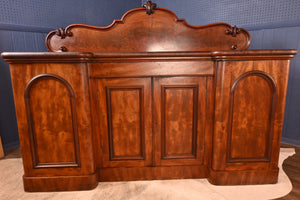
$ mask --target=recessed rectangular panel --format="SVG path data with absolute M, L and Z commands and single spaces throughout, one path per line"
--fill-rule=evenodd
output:
M 143 116 L 143 87 L 107 87 L 107 100 L 108 112 L 109 132 L 110 154 L 110 160 L 123 159 L 144 159 L 144 150 L 143 143 L 144 139 Z
M 109 78 L 107 79 L 96 79 L 97 87 L 97 94 L 98 101 L 96 102 L 97 116 L 99 124 L 98 128 L 96 130 L 96 137 L 100 146 L 96 151 L 96 157 L 102 160 L 98 164 L 99 167 L 122 167 L 145 166 L 151 165 L 152 161 L 152 139 L 151 92 L 151 78 Z
M 196 152 L 195 145 L 196 147 L 197 124 L 197 112 L 198 96 L 197 92 L 198 90 L 196 86 L 162 86 L 162 152 L 162 158 L 196 157 Z

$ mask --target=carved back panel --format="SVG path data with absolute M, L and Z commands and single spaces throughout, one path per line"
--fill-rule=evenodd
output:
M 162 8 L 156 8 L 156 5 L 149 2 L 142 8 L 133 9 L 124 14 L 121 20 L 116 20 L 110 25 L 106 27 L 99 27 L 80 24 L 74 24 L 69 26 L 65 29 L 54 30 L 49 33 L 46 39 L 46 45 L 49 51 L 90 52 L 146 52 L 169 51 L 205 51 L 228 50 L 246 50 L 250 44 L 250 35 L 246 30 L 233 27 L 225 23 L 217 23 L 200 26 L 194 26 L 190 25 L 183 19 L 178 19 L 176 15 L 170 10 Z

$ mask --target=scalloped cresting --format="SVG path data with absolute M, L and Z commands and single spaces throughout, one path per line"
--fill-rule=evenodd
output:
M 247 30 L 238 28 L 236 26 L 232 27 L 228 24 L 224 23 L 216 23 L 200 26 L 194 26 L 190 25 L 183 19 L 178 19 L 176 15 L 170 10 L 163 8 L 155 8 L 154 13 L 150 15 L 146 13 L 146 8 L 138 8 L 127 11 L 120 20 L 116 20 L 110 25 L 106 27 L 100 27 L 81 24 L 74 24 L 70 25 L 64 29 L 54 30 L 49 33 L 46 38 L 46 46 L 50 52 L 66 51 L 71 52 L 146 52 L 177 51 L 198 51 L 245 50 L 249 47 L 251 39 L 250 35 Z

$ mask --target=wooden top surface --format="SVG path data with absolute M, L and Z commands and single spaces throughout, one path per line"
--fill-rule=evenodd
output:
M 58 51 L 79 52 L 150 52 L 173 51 L 198 51 L 245 50 L 249 47 L 251 39 L 247 30 L 241 28 L 233 27 L 225 23 L 217 23 L 200 26 L 194 26 L 190 25 L 183 19 L 178 19 L 176 15 L 170 10 L 163 8 L 159 8 L 153 7 L 150 14 L 146 6 L 142 8 L 133 9 L 124 14 L 121 20 L 116 20 L 110 25 L 106 27 L 99 27 L 80 24 L 74 24 L 70 25 L 64 29 L 55 30 L 50 32 L 46 39 L 46 45 L 49 51 L 54 52 Z M 151 0 L 148 4 L 152 5 Z
M 218 51 L 206 52 L 199 51 L 191 52 L 143 52 L 111 53 L 90 53 L 68 52 L 3 52 L 1 55 L 7 63 L 22 62 L 68 62 L 72 61 L 79 62 L 108 62 L 117 61 L 115 62 L 124 61 L 169 61 L 179 61 L 186 60 L 190 61 L 195 60 L 250 60 L 291 59 L 297 54 L 297 50 L 293 49 L 284 49 L 280 50 L 264 50 L 228 51 Z

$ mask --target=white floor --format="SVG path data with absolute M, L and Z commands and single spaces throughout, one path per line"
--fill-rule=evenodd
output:
M 23 191 L 22 176 L 23 175 L 22 160 L 16 158 L 0 160 L 0 200 L 31 200 L 35 199 L 42 200 L 56 199 L 61 200 L 94 200 L 98 199 L 105 200 L 174 200 L 236 200 L 263 200 L 272 199 L 284 196 L 290 192 L 292 188 L 291 183 L 281 167 L 283 160 L 295 153 L 294 149 L 290 148 L 282 148 L 280 154 L 279 167 L 280 165 L 279 181 L 277 184 L 244 186 L 216 186 L 212 185 L 205 179 L 168 180 L 142 181 L 116 182 L 101 182 L 96 189 L 90 191 L 70 192 L 27 193 Z

